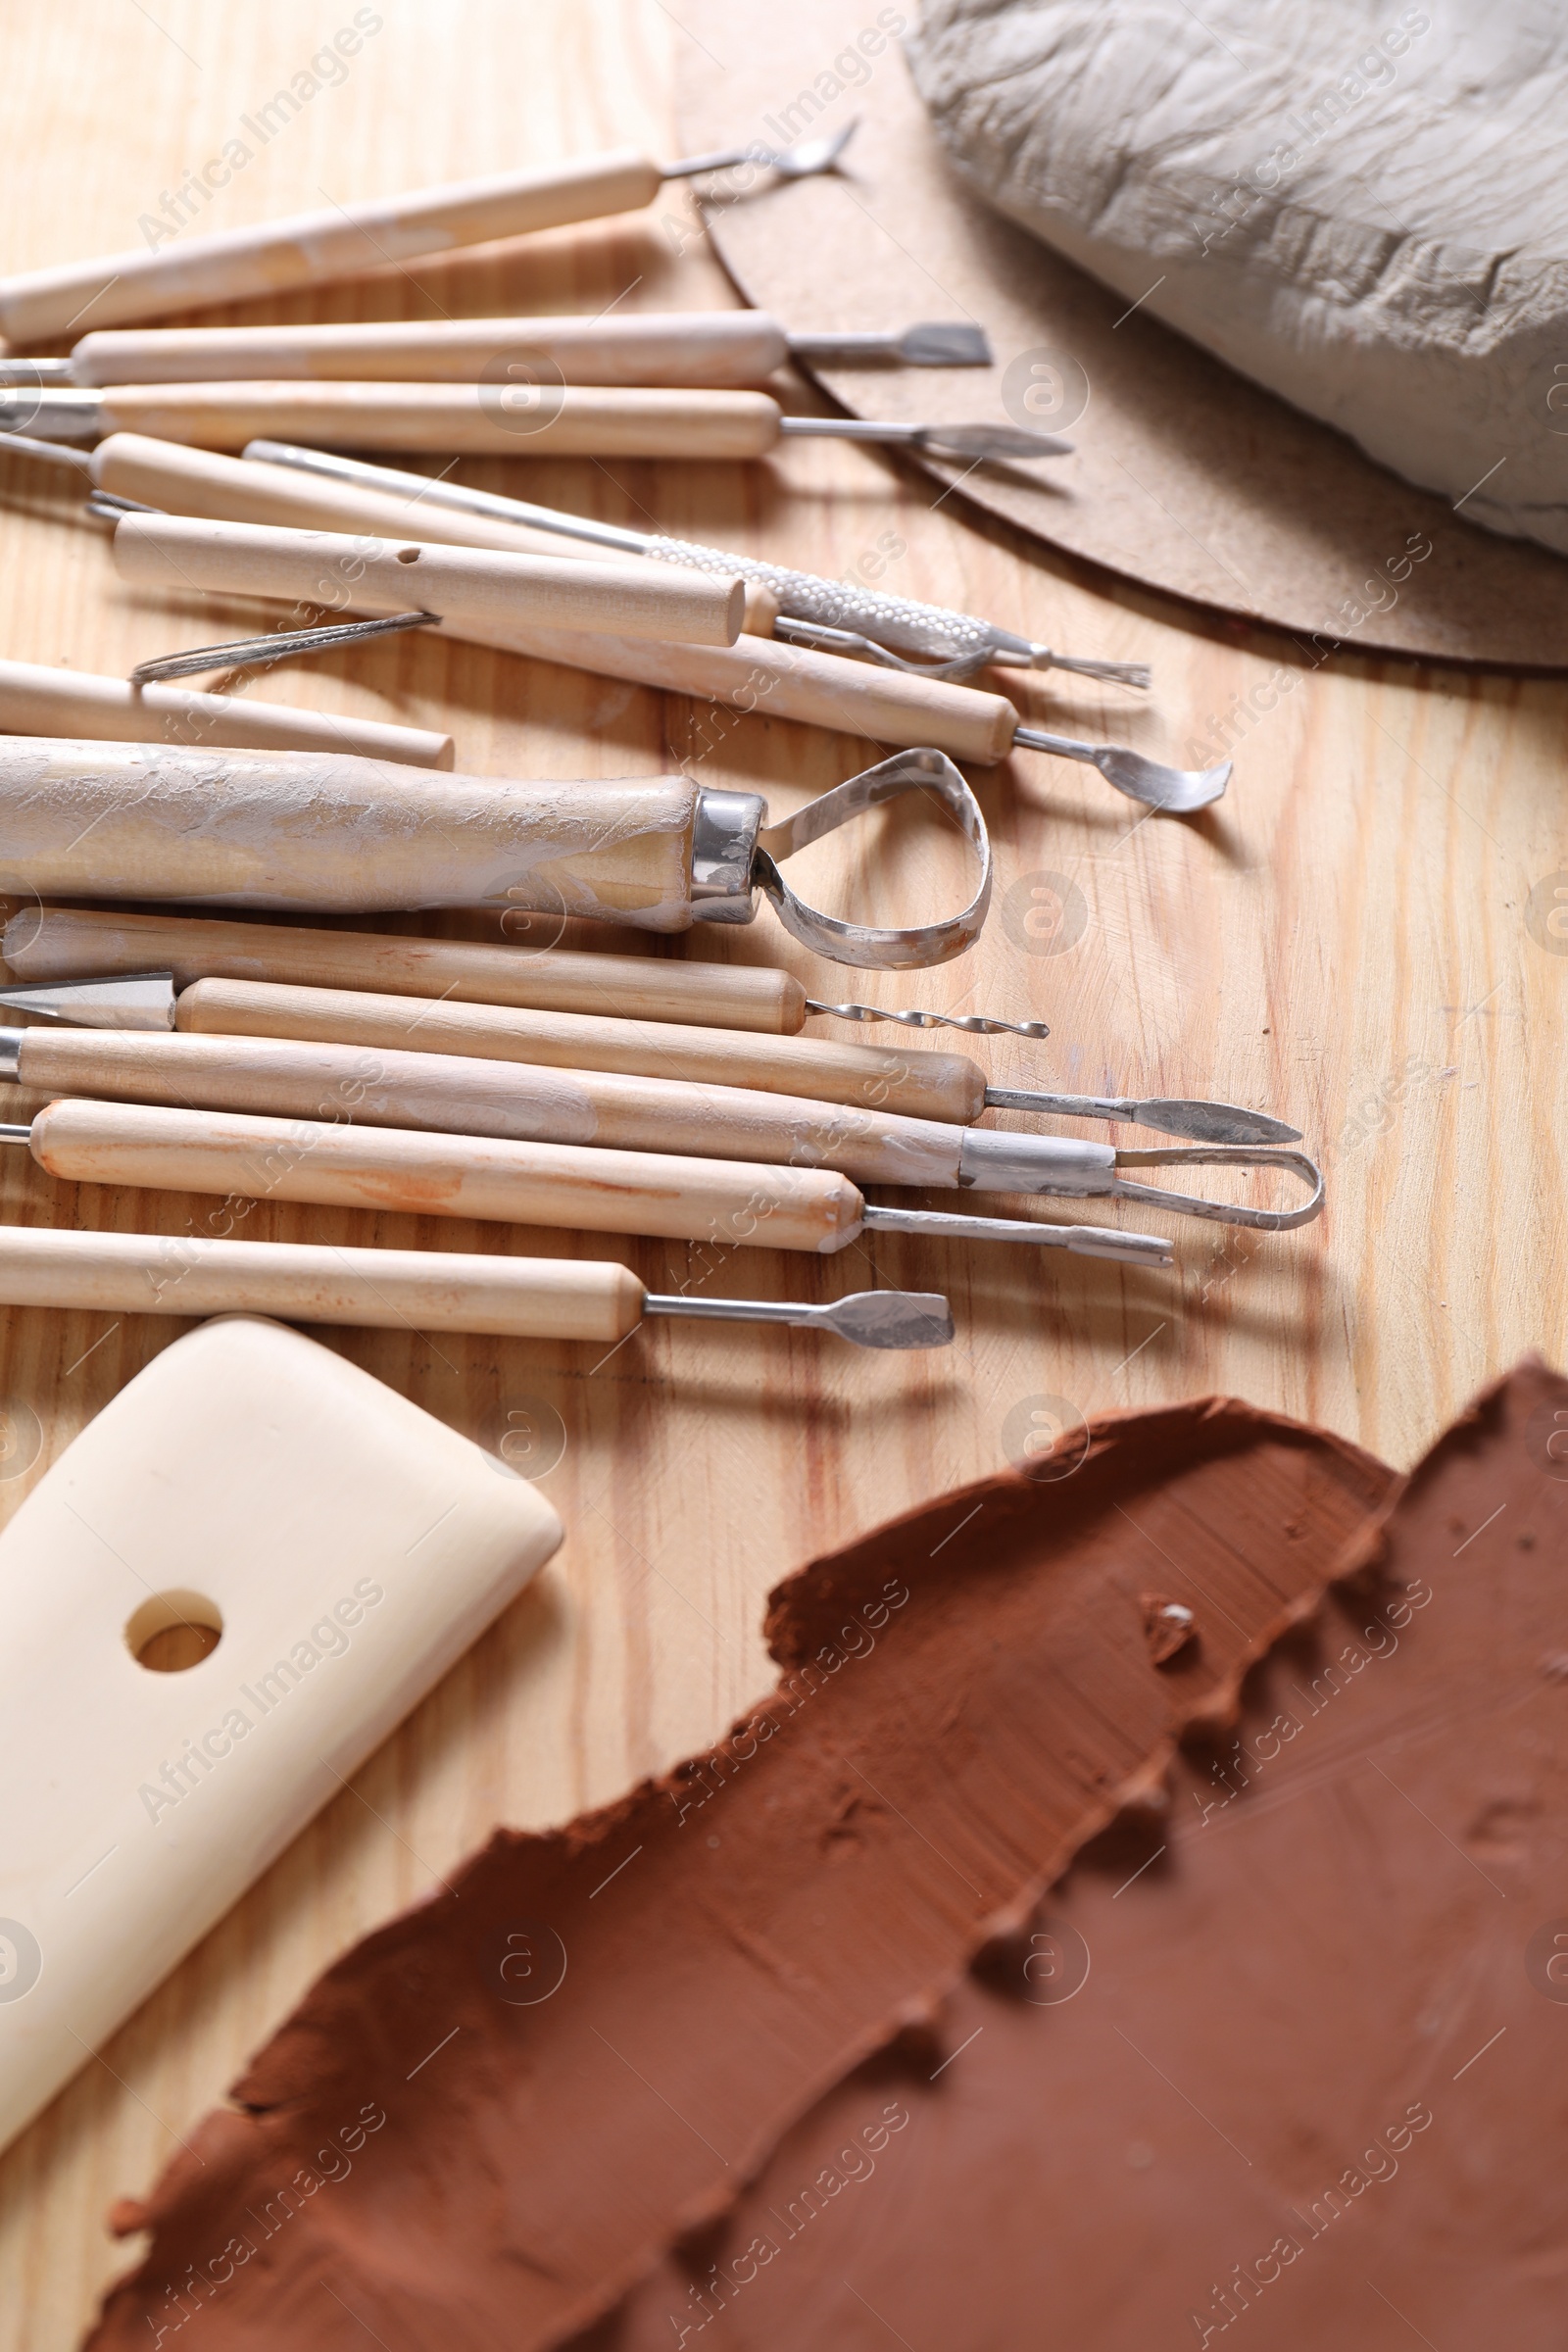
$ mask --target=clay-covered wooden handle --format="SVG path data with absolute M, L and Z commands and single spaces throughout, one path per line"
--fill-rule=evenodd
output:
M 467 245 L 644 207 L 653 202 L 663 176 L 655 163 L 631 150 L 616 152 L 412 192 L 348 208 L 336 206 L 245 227 L 183 239 L 167 251 L 132 250 L 0 278 L 0 330 L 14 345 L 43 341 L 65 334 L 89 309 L 96 328 L 212 304 L 265 296 Z
M 529 782 L 487 776 L 442 775 L 324 753 L 197 752 L 176 748 L 0 737 L 0 890 L 34 899 L 79 895 L 342 912 L 482 905 L 620 922 L 655 931 L 683 930 L 690 924 L 692 837 L 698 789 L 688 778 Z

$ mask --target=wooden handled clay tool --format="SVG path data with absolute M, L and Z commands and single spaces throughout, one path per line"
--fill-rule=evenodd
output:
M 955 1334 L 947 1299 L 939 1294 L 869 1290 L 824 1304 L 655 1295 L 619 1264 L 586 1261 L 33 1228 L 0 1224 L 0 1304 L 184 1316 L 256 1313 L 309 1323 L 598 1342 L 618 1342 L 649 1316 L 785 1324 L 827 1332 L 867 1348 L 922 1348 L 950 1345 Z M 31 1130 L 6 1128 L 3 1140 L 23 1140 Z
M 357 321 L 328 324 L 154 328 L 88 332 L 66 360 L 0 363 L 0 383 L 95 386 L 148 382 L 318 379 L 508 382 L 528 371 L 536 380 L 607 385 L 724 387 L 758 385 L 791 360 L 829 367 L 865 362 L 931 368 L 988 365 L 993 357 L 983 328 L 964 322 L 923 322 L 898 332 L 791 333 L 765 312 L 736 311 Z
M 757 390 L 573 385 L 222 380 L 196 386 L 135 383 L 95 388 L 13 386 L 0 388 L 0 427 L 47 439 L 91 440 L 125 430 L 220 450 L 238 450 L 259 435 L 359 448 L 540 458 L 577 457 L 748 462 L 767 456 L 789 438 L 830 437 L 909 448 L 970 460 L 1042 460 L 1069 454 L 1073 443 L 998 421 L 922 423 L 787 414 L 770 395 Z
M 454 763 L 454 747 L 451 735 L 223 695 L 204 694 L 163 684 L 134 685 L 123 679 L 39 664 L 0 662 L 0 733 L 182 744 L 195 748 L 338 752 L 448 770 Z
M 738 577 L 711 576 L 690 569 L 659 569 L 630 560 L 594 562 L 560 556 L 546 557 L 243 523 L 203 521 L 158 514 L 116 512 L 113 517 L 116 568 L 127 579 L 262 596 L 328 607 L 409 612 L 458 636 L 472 637 L 533 621 L 569 630 L 576 628 L 726 648 L 736 643 L 745 615 L 746 589 Z M 149 662 L 149 674 L 170 665 Z M 132 682 L 150 682 L 137 670 Z
M 969 1125 L 990 1107 L 1134 1123 L 1203 1144 L 1295 1145 L 1300 1132 L 1259 1111 L 1204 1100 L 1111 1098 L 994 1088 L 976 1062 L 948 1052 L 846 1045 L 794 1033 L 814 1004 L 788 976 L 745 967 L 681 964 L 552 951 L 533 956 L 481 945 L 40 906 L 11 917 L 0 950 L 23 983 L 0 991 L 0 1000 L 32 1016 L 92 1025 L 299 1038 L 728 1085 Z
M 950 757 L 991 765 L 1018 747 L 1092 764 L 1122 794 L 1169 814 L 1191 813 L 1222 797 L 1232 772 L 1229 760 L 1200 772 L 1179 769 L 1124 747 L 1098 745 L 1022 724 L 1012 703 L 974 688 L 741 634 L 732 645 L 697 647 L 556 626 L 490 606 L 441 610 L 432 599 L 438 564 L 455 560 L 445 552 L 425 570 L 417 561 L 403 565 L 401 582 L 388 564 L 370 586 L 344 577 L 364 543 L 342 533 L 289 533 L 265 526 L 112 510 L 95 495 L 95 510 L 114 523 L 113 558 L 122 575 L 140 584 L 177 590 L 195 587 L 229 596 L 313 597 L 360 609 L 385 607 L 400 584 L 406 607 L 444 633 L 483 644 L 831 727 L 948 752 Z M 253 657 L 256 648 L 248 641 L 193 650 L 139 666 L 138 678 L 197 673 Z M 274 636 L 271 655 L 313 651 L 311 630 Z
M 25 1143 L 46 1173 L 74 1181 L 448 1216 L 830 1254 L 872 1232 L 1025 1244 L 1127 1263 L 1168 1266 L 1173 1254 L 1165 1239 L 1086 1225 L 1054 1225 L 870 1204 L 845 1176 L 825 1170 L 181 1108 L 77 1100 L 53 1101 L 26 1126 L 0 1128 L 0 1140 Z
M 647 207 L 664 182 L 750 164 L 791 180 L 832 169 L 853 129 L 853 122 L 831 136 L 808 139 L 781 150 L 753 146 L 662 166 L 633 151 L 620 151 L 416 191 L 350 207 L 334 205 L 267 223 L 182 239 L 164 252 L 138 249 L 0 278 L 0 330 L 14 346 L 45 341 L 68 333 L 87 317 L 95 328 L 255 296 L 270 298 L 299 287 L 487 241 Z
M 423 773 L 346 756 L 230 752 L 216 770 L 210 756 L 179 749 L 0 737 L 0 889 L 31 898 L 79 895 L 347 912 L 466 905 L 604 920 L 668 933 L 700 920 L 751 921 L 760 890 L 795 938 L 831 958 L 870 968 L 926 966 L 960 955 L 980 933 L 991 894 L 991 849 L 979 808 L 955 764 L 936 751 L 908 751 L 864 771 L 772 827 L 760 795 L 704 790 L 686 776 L 579 783 Z M 981 871 L 975 895 L 958 915 L 923 926 L 884 929 L 843 922 L 804 904 L 783 881 L 778 861 L 868 809 L 913 793 L 947 812 L 975 851 Z
M 345 456 L 269 440 L 247 443 L 243 458 L 374 498 L 380 503 L 358 512 L 377 528 L 395 527 L 393 502 L 408 502 L 405 527 L 417 537 L 433 504 L 452 517 L 559 535 L 685 567 L 737 574 L 769 592 L 786 622 L 814 624 L 894 653 L 919 657 L 925 674 L 961 677 L 987 665 L 1055 668 L 1143 688 L 1151 683 L 1147 665 L 1061 656 L 1042 643 L 951 610 L 893 595 L 859 582 L 837 580 L 655 533 L 642 532 Z M 103 487 L 180 513 L 219 514 L 221 492 L 230 491 L 234 519 L 293 521 L 341 529 L 352 512 L 341 506 L 283 506 L 269 515 L 236 502 L 265 496 L 265 484 L 196 472 L 202 461 L 175 444 L 145 444 L 136 436 L 113 436 L 91 454 L 92 478 Z M 209 457 L 212 466 L 235 463 Z
M 1084 1139 L 1002 1132 L 675 1078 L 502 1064 L 493 1059 L 229 1033 L 116 1034 L 91 1029 L 0 1029 L 0 1078 L 43 1094 L 304 1117 L 337 1117 L 373 1126 L 835 1170 L 858 1183 L 1135 1200 L 1227 1223 L 1280 1231 L 1310 1220 L 1322 1208 L 1323 1183 L 1317 1167 L 1297 1151 L 1208 1148 L 1124 1152 Z M 1128 1167 L 1194 1164 L 1281 1167 L 1307 1184 L 1310 1200 L 1293 1210 L 1254 1208 L 1155 1189 L 1121 1174 Z

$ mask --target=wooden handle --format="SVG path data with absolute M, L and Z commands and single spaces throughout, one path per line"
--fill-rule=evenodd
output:
M 744 633 L 731 648 L 699 648 L 509 623 L 476 630 L 449 630 L 501 650 L 723 704 L 743 711 L 814 724 L 889 746 L 939 748 L 960 761 L 989 766 L 1007 758 L 1020 717 L 1016 708 L 1003 696 L 963 685 L 929 679 Z
M 85 385 L 241 380 L 345 379 L 354 381 L 506 382 L 509 365 L 580 385 L 743 386 L 760 384 L 789 359 L 787 337 L 766 313 L 738 310 L 603 317 L 546 317 L 94 331 L 79 340 L 72 355 L 74 378 Z
M 104 327 L 204 305 L 266 296 L 432 253 L 644 207 L 654 201 L 662 180 L 656 164 L 630 150 L 413 192 L 346 209 L 335 207 L 257 225 L 185 239 L 167 253 L 138 249 L 0 279 L 0 330 L 14 345 L 44 341 L 64 335 L 89 308 L 95 326 Z
M 116 525 L 112 544 L 116 569 L 128 581 L 162 588 L 284 598 L 333 609 L 371 612 L 425 610 L 444 617 L 454 635 L 536 618 L 566 630 L 613 628 L 626 634 L 719 647 L 732 646 L 742 629 L 746 594 L 742 580 L 657 565 L 635 558 L 616 562 L 497 552 L 174 515 L 127 514 Z
M 49 1104 L 31 1123 L 32 1156 L 49 1174 L 77 1181 L 466 1218 L 828 1253 L 846 1245 L 858 1232 L 861 1200 L 848 1180 L 826 1172 L 564 1146 L 330 1125 L 248 1115 L 67 1100 Z
M 364 911 L 491 904 L 626 923 L 658 931 L 685 929 L 690 921 L 691 840 L 698 788 L 685 778 L 538 783 L 390 768 L 378 762 L 313 753 L 230 752 L 219 765 L 199 751 L 0 738 L 0 890 L 36 898 L 83 893 L 130 900 L 169 899 L 314 911 Z
M 504 931 L 520 933 L 514 945 L 486 944 L 90 909 L 32 906 L 12 916 L 0 941 L 0 954 L 17 979 L 66 979 L 169 969 L 178 987 L 212 976 L 608 1015 L 617 1019 L 695 1023 L 773 1033 L 798 1032 L 805 1020 L 806 991 L 791 974 L 764 967 L 702 963 L 527 948 L 530 917 L 501 917 Z
M 911 1048 L 842 1045 L 806 1036 L 782 1037 L 442 1000 L 434 1004 L 392 996 L 214 979 L 197 982 L 179 996 L 175 1018 L 181 1031 L 318 1039 L 368 1047 L 486 1057 L 580 1070 L 598 1069 L 750 1089 L 966 1125 L 984 1108 L 985 1076 L 976 1064 L 959 1055 Z
M 0 733 L 179 744 L 193 748 L 340 752 L 450 770 L 455 760 L 451 735 L 164 685 L 132 686 L 127 680 L 37 664 L 0 662 Z
M 236 450 L 258 437 L 359 449 L 499 455 L 513 458 L 600 457 L 689 459 L 712 462 L 760 458 L 778 444 L 779 405 L 764 393 L 745 390 L 652 389 L 331 382 L 315 385 L 243 381 L 211 383 L 200 389 L 135 384 L 104 388 L 99 402 L 102 432 L 127 431 L 222 450 Z
M 511 1063 L 482 1057 L 251 1036 L 94 1032 L 37 1027 L 21 1033 L 17 1079 L 38 1093 L 352 1122 L 377 1126 L 836 1170 L 858 1182 L 948 1187 L 957 1185 L 964 1128 L 723 1085 Z
M 190 1317 L 248 1311 L 311 1323 L 463 1332 L 601 1342 L 621 1339 L 641 1321 L 644 1287 L 627 1268 L 610 1262 L 484 1255 L 25 1228 L 0 1227 L 0 1304 Z

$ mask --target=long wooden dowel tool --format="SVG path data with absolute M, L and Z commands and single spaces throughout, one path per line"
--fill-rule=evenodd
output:
M 925 423 L 788 414 L 771 395 L 758 390 L 568 385 L 520 381 L 492 384 L 320 381 L 220 381 L 196 386 L 131 383 L 97 388 L 0 386 L 0 429 L 84 442 L 127 430 L 219 450 L 238 450 L 258 435 L 351 448 L 549 459 L 577 457 L 732 462 L 766 458 L 790 438 L 834 438 L 898 447 L 970 461 L 1037 461 L 1069 455 L 1075 445 L 1060 437 L 994 421 Z
M 789 362 L 830 367 L 864 364 L 942 368 L 989 365 L 993 356 L 983 328 L 964 321 L 924 321 L 900 331 L 791 332 L 765 311 L 742 310 L 360 321 L 291 325 L 110 329 L 89 331 L 66 359 L 0 363 L 0 383 L 83 386 L 231 379 L 278 381 L 300 379 L 492 382 L 534 380 L 605 385 L 731 387 L 758 385 Z
M 165 684 L 135 685 L 124 679 L 40 664 L 0 661 L 0 733 L 179 744 L 192 748 L 336 752 L 448 770 L 454 765 L 454 742 L 450 734 L 250 700 L 237 695 L 204 694 Z
M 824 1009 L 784 973 L 552 951 L 534 955 L 477 944 L 74 908 L 26 907 L 11 917 L 0 940 L 0 954 L 21 983 L 0 990 L 0 999 L 31 1016 L 89 1025 L 289 1037 L 730 1085 L 970 1125 L 989 1107 L 1133 1123 L 1203 1144 L 1296 1145 L 1300 1131 L 1265 1113 L 1210 1100 L 1089 1096 L 994 1087 L 976 1062 L 948 1051 L 846 1045 L 799 1033 L 805 1012 Z M 955 1026 L 979 1025 L 980 1016 L 951 1016 Z
M 306 1323 L 615 1343 L 632 1333 L 646 1316 L 771 1323 L 826 1332 L 867 1348 L 924 1348 L 950 1345 L 956 1334 L 944 1296 L 886 1290 L 858 1292 L 826 1304 L 653 1294 L 624 1266 L 598 1261 L 292 1244 L 37 1228 L 0 1224 L 0 1304 L 190 1317 L 253 1312 Z M 22 1141 L 31 1130 L 5 1128 L 0 1140 Z
M 91 452 L 13 434 L 4 447 L 76 472 L 109 497 L 180 514 L 350 532 L 367 530 L 400 539 L 489 546 L 532 554 L 597 549 L 746 579 L 749 592 L 747 631 L 764 637 L 777 628 L 780 613 L 791 627 L 837 630 L 836 651 L 852 651 L 863 642 L 867 655 L 897 668 L 907 654 L 917 674 L 958 678 L 990 664 L 1060 669 L 1142 688 L 1151 682 L 1147 665 L 1071 657 L 991 622 L 858 582 L 834 580 L 697 543 L 633 530 L 454 482 L 292 444 L 257 439 L 239 458 L 124 432 L 105 438 Z
M 415 622 L 489 646 L 763 711 L 993 765 L 1018 747 L 1092 764 L 1121 793 L 1165 813 L 1185 815 L 1222 797 L 1233 769 L 1229 760 L 1200 771 L 1179 769 L 1124 747 L 1098 745 L 1023 724 L 1014 705 L 1000 695 L 795 644 L 741 635 L 729 645 L 695 646 L 596 631 L 586 619 L 575 629 L 556 626 L 496 604 L 435 610 L 435 582 L 452 553 L 402 564 L 402 579 L 383 564 L 373 578 L 349 576 L 361 548 L 386 546 L 339 532 L 284 532 L 268 526 L 123 511 L 96 492 L 89 509 L 114 525 L 113 558 L 122 575 L 140 584 L 178 591 L 197 587 L 227 596 L 302 597 L 384 614 L 400 596 Z M 237 661 L 310 652 L 352 640 L 352 624 L 327 636 L 309 629 L 198 649 L 137 666 L 140 682 L 229 666 Z M 394 624 L 373 619 L 361 625 L 369 633 Z
M 688 1080 L 502 1063 L 492 1059 L 231 1033 L 117 1034 L 95 1029 L 0 1028 L 0 1079 L 48 1095 L 310 1118 L 330 1117 L 373 1126 L 838 1171 L 859 1183 L 1130 1200 L 1225 1223 L 1274 1231 L 1305 1223 L 1322 1209 L 1322 1174 L 1301 1152 L 1271 1148 L 1208 1147 L 1125 1151 L 1079 1138 L 1008 1133 Z M 1154 1188 L 1123 1174 L 1124 1169 L 1194 1164 L 1284 1168 L 1305 1184 L 1311 1199 L 1292 1210 L 1260 1208 Z
M 576 557 L 528 555 L 248 523 L 219 522 L 138 512 L 115 514 L 113 541 L 116 568 L 133 582 L 284 599 L 294 604 L 412 614 L 454 635 L 483 641 L 488 630 L 537 622 L 564 630 L 611 628 L 632 637 L 728 648 L 738 639 L 745 615 L 746 588 L 738 576 L 712 576 L 691 569 L 658 569 L 632 560 L 585 562 Z M 132 674 L 134 684 L 179 672 L 177 662 L 151 662 Z M 273 636 L 274 655 L 293 641 Z
M 1057 1225 L 869 1204 L 849 1179 L 828 1170 L 282 1118 L 210 1110 L 68 1099 L 52 1102 L 26 1126 L 0 1127 L 0 1140 L 26 1143 L 36 1163 L 53 1176 L 78 1182 L 285 1200 L 699 1242 L 718 1247 L 752 1246 L 831 1254 L 869 1233 L 1017 1243 L 1138 1265 L 1170 1265 L 1172 1246 L 1162 1238 L 1087 1225 Z
M 482 906 L 610 921 L 665 933 L 705 920 L 751 921 L 760 890 L 795 938 L 833 959 L 870 968 L 926 966 L 958 956 L 978 937 L 990 900 L 991 850 L 980 808 L 955 764 L 936 751 L 905 752 L 855 777 L 772 827 L 760 795 L 704 790 L 686 776 L 577 783 L 425 773 L 343 756 L 234 751 L 221 760 L 176 748 L 0 737 L 0 890 L 35 899 L 74 895 L 337 912 Z M 956 916 L 897 930 L 848 923 L 808 906 L 785 884 L 778 863 L 867 809 L 912 794 L 947 813 L 975 852 L 981 871 L 974 897 Z
M 854 122 L 835 132 L 776 150 L 756 144 L 663 165 L 628 149 L 456 182 L 350 206 L 332 206 L 264 223 L 182 239 L 166 251 L 134 250 L 0 277 L 0 331 L 14 344 L 40 342 L 65 334 L 90 310 L 93 326 L 103 327 L 212 304 L 264 297 L 455 249 L 647 207 L 664 182 L 751 165 L 790 180 L 831 170 L 854 128 Z

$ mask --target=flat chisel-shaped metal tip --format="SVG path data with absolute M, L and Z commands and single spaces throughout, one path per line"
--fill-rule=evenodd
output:
M 38 1017 L 78 1026 L 123 1030 L 172 1030 L 174 1025 L 175 993 L 170 972 L 139 974 L 0 988 L 0 1004 Z

